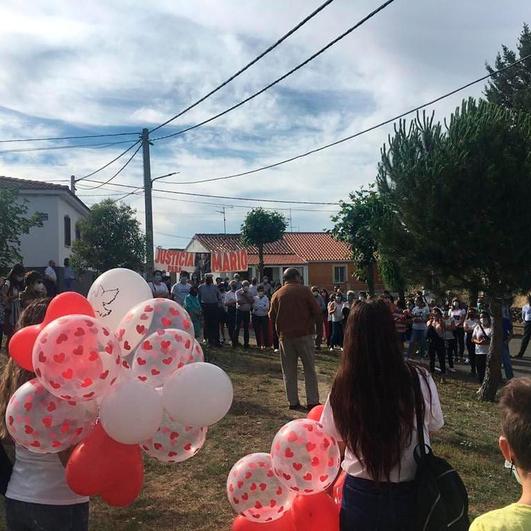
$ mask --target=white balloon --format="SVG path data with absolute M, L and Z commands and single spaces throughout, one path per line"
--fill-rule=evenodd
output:
M 152 387 L 132 379 L 120 382 L 113 391 L 105 396 L 101 403 L 100 410 L 100 419 L 105 430 L 109 436 L 119 442 L 126 444 L 135 444 L 150 438 L 156 433 L 162 421 L 163 411 L 161 397 Z
M 131 270 L 123 268 L 116 268 L 105 272 L 95 280 L 90 289 L 87 297 L 94 309 L 97 318 L 113 331 L 117 328 L 121 320 L 130 309 L 139 303 L 152 298 L 152 293 L 150 288 L 146 281 L 137 273 Z
M 175 372 L 164 384 L 162 396 L 164 407 L 171 417 L 182 424 L 195 427 L 208 426 L 217 422 L 226 415 L 231 406 L 233 398 L 233 387 L 230 379 L 224 371 L 215 365 L 202 362 L 188 364 Z

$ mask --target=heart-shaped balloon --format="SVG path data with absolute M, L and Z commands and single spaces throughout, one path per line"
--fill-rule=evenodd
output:
M 86 439 L 73 450 L 66 467 L 66 479 L 69 486 L 74 492 L 82 496 L 94 496 L 98 495 L 111 506 L 124 507 L 133 503 L 142 489 L 144 472 L 142 453 L 139 445 L 128 445 L 120 443 L 110 438 L 99 423 Z
M 19 366 L 29 371 L 33 371 L 32 355 L 33 347 L 37 337 L 42 329 L 48 324 L 60 317 L 73 314 L 80 314 L 95 317 L 94 311 L 88 300 L 83 296 L 75 292 L 65 292 L 55 297 L 50 303 L 47 309 L 44 320 L 41 324 L 29 326 L 23 328 L 15 333 L 11 339 L 9 345 L 9 353 Z

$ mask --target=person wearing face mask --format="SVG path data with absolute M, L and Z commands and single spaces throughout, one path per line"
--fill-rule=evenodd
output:
M 244 348 L 249 349 L 249 327 L 251 312 L 254 302 L 254 298 L 249 291 L 249 282 L 245 279 L 242 283 L 242 288 L 236 291 L 237 299 L 237 307 L 236 324 L 233 337 L 233 345 L 234 347 L 238 346 L 240 328 L 243 327 L 244 343 Z
M 162 271 L 156 270 L 153 274 L 153 281 L 148 283 L 151 289 L 154 298 L 169 298 L 169 291 L 166 284 L 163 282 Z
M 336 347 L 341 348 L 343 340 L 343 321 L 344 319 L 342 311 L 343 304 L 341 298 L 341 294 L 333 293 L 330 296 L 330 301 L 328 305 L 328 313 L 331 319 L 332 330 L 330 342 L 330 351 L 333 351 Z
M 477 375 L 479 383 L 482 385 L 485 375 L 487 355 L 489 350 L 492 335 L 491 320 L 489 314 L 483 310 L 480 314 L 479 322 L 475 328 L 472 336 L 472 340 L 475 345 L 475 354 Z
M 249 286 L 249 293 L 254 297 L 256 297 L 258 294 L 258 281 L 256 277 L 252 278 L 251 282 Z
M 201 284 L 198 289 L 200 302 L 202 307 L 204 320 L 204 336 L 209 346 L 217 348 L 221 346 L 219 338 L 219 307 L 222 301 L 220 292 L 214 283 L 212 274 L 205 275 L 205 283 Z
M 181 273 L 179 278 L 179 282 L 174 284 L 171 290 L 171 295 L 173 300 L 182 306 L 184 303 L 186 297 L 190 292 L 191 286 L 188 281 L 188 275 Z
M 346 302 L 344 302 L 342 308 L 342 312 L 344 320 L 345 323 L 348 318 L 349 314 L 355 302 L 355 292 L 351 290 L 349 290 L 348 292 L 347 290 Z
M 320 350 L 323 337 L 323 326 L 327 311 L 326 303 L 321 295 L 317 286 L 312 286 L 311 290 L 313 295 L 321 310 L 320 318 L 317 319 L 315 325 L 316 330 L 315 345 L 316 350 Z
M 476 309 L 474 308 L 469 308 L 467 316 L 464 323 L 464 330 L 466 334 L 466 343 L 468 355 L 468 359 L 470 366 L 470 371 L 472 376 L 476 376 L 476 364 L 475 349 L 475 345 L 472 339 L 474 330 L 479 322 Z
M 6 338 L 6 349 L 15 330 L 20 314 L 20 302 L 19 295 L 24 289 L 24 277 L 25 271 L 22 264 L 16 264 L 9 273 L 1 289 L 0 293 L 1 303 L 3 304 L 5 313 L 4 320 L 4 331 Z
M 512 379 L 502 390 L 500 401 L 501 417 L 501 434 L 499 438 L 499 447 L 501 452 L 521 487 L 521 495 L 518 501 L 503 508 L 492 511 L 476 518 L 470 527 L 470 531 L 521 531 L 531 529 L 531 377 Z
M 270 282 L 269 283 L 269 279 L 266 275 L 265 277 L 264 275 L 262 284 L 264 288 L 265 294 L 268 298 L 270 298 L 272 294 L 272 286 Z
M 455 327 L 453 333 L 457 347 L 457 356 L 462 364 L 464 361 L 465 339 L 464 323 L 466 316 L 466 310 L 461 305 L 458 299 L 454 297 L 451 308 L 449 311 L 449 316 L 453 319 Z
M 237 315 L 237 282 L 233 280 L 229 282 L 229 290 L 223 294 L 223 304 L 225 308 L 226 321 L 229 338 L 233 341 Z
M 269 323 L 268 314 L 270 306 L 269 300 L 265 293 L 264 287 L 260 285 L 257 288 L 257 296 L 254 297 L 254 301 L 252 309 L 252 319 L 257 345 L 260 350 L 264 350 L 268 342 L 268 335 Z
M 43 279 L 40 273 L 36 271 L 31 271 L 25 274 L 24 280 L 25 288 L 20 294 L 20 305 L 22 310 L 26 308 L 30 303 L 38 299 L 45 298 L 47 294 Z

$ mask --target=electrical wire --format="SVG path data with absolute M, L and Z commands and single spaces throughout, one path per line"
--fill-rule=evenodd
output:
M 77 139 L 101 138 L 108 137 L 129 136 L 134 135 L 138 135 L 141 133 L 135 132 L 123 132 L 119 133 L 97 134 L 85 135 L 81 135 L 58 137 L 32 138 L 18 139 L 6 139 L 0 140 L 0 143 L 13 143 L 26 142 L 49 141 L 57 141 Z
M 99 168 L 88 174 L 82 177 L 75 180 L 75 182 L 78 182 L 86 179 L 92 176 L 106 168 L 118 160 L 127 153 L 134 148 L 137 144 L 141 144 L 141 142 L 142 141 L 138 140 L 130 146 L 124 151 L 116 157 L 109 162 Z
M 198 105 L 217 92 L 232 81 L 273 50 L 310 20 L 331 3 L 334 0 L 327 0 L 309 15 L 305 18 L 273 44 L 256 57 L 250 62 L 222 83 L 195 102 L 187 107 L 158 126 L 150 130 L 150 134 L 163 127 L 181 116 Z
M 389 124 L 406 116 L 438 102 L 476 84 L 511 68 L 527 59 L 531 58 L 531 53 L 521 59 L 507 66 L 472 81 L 438 97 L 393 117 L 385 120 L 363 130 L 333 142 L 280 161 L 251 170 L 215 178 L 202 179 L 193 181 L 173 182 L 171 184 L 182 185 L 186 185 L 212 182 L 231 179 L 256 173 L 283 165 L 327 149 L 356 138 L 381 127 Z
M 21 153 L 32 152 L 49 151 L 69 149 L 86 148 L 104 148 L 116 145 L 125 144 L 130 142 L 131 140 L 123 141 L 101 143 L 75 144 L 57 146 L 50 146 L 30 148 L 21 148 L 9 149 L 0 151 L 0 154 L 13 153 Z
M 304 61 L 296 66 L 280 77 L 263 88 L 231 107 L 203 121 L 173 133 L 152 139 L 153 142 L 177 136 L 202 126 L 240 107 L 263 93 L 288 77 L 312 61 L 351 33 L 384 9 L 395 0 L 388 0 L 355 24 Z
M 115 178 L 125 169 L 138 153 L 142 146 L 140 143 L 137 148 L 121 168 L 106 181 L 102 182 L 96 186 L 90 187 L 89 188 L 85 187 L 82 189 L 87 190 L 94 190 L 106 185 L 110 183 Z

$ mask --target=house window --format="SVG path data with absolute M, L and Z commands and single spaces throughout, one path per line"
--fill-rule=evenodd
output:
M 343 265 L 339 266 L 334 266 L 333 271 L 333 280 L 334 284 L 341 284 L 346 282 L 347 267 Z
M 69 216 L 64 216 L 64 245 L 68 247 L 72 246 L 71 245 L 71 220 Z

